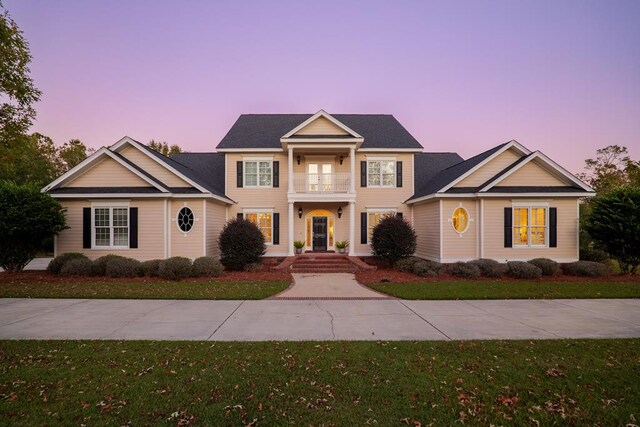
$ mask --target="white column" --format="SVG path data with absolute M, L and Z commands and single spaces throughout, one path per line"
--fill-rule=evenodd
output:
M 349 202 L 349 218 L 350 222 L 349 229 L 349 256 L 355 256 L 355 243 L 356 245 L 355 236 L 356 236 L 355 227 L 356 222 L 355 221 L 356 216 L 355 209 L 355 202 Z
M 288 206 L 288 241 L 287 243 L 288 247 L 287 251 L 289 256 L 294 256 L 294 248 L 293 244 L 294 238 L 294 203 L 289 201 Z
M 288 191 L 289 193 L 293 193 L 294 188 L 293 175 L 293 150 L 292 148 L 288 148 Z
M 350 170 L 351 174 L 350 183 L 350 190 L 349 188 L 350 193 L 355 194 L 355 182 L 356 178 L 355 161 L 355 147 L 351 147 L 349 156 L 350 158 Z

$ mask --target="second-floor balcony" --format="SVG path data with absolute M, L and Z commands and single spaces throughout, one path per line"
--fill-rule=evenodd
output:
M 325 174 L 315 173 L 293 173 L 293 192 L 298 193 L 348 193 L 350 189 L 351 173 L 329 173 Z

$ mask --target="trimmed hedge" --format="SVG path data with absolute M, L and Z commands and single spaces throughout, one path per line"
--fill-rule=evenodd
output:
M 527 261 L 533 265 L 541 269 L 543 276 L 553 276 L 557 275 L 561 273 L 560 267 L 558 263 L 550 259 L 544 258 L 538 258 Z
M 452 275 L 457 277 L 470 278 L 476 278 L 480 276 L 481 272 L 480 268 L 476 265 L 472 263 L 468 262 L 457 262 L 448 266 L 447 271 Z
M 562 267 L 563 272 L 568 275 L 586 277 L 598 277 L 607 275 L 609 272 L 609 267 L 601 263 L 590 261 L 578 261 L 568 264 L 564 264 Z
M 424 277 L 435 277 L 439 275 L 443 267 L 440 263 L 427 260 L 420 260 L 413 264 L 413 273 L 419 276 Z
M 193 266 L 192 262 L 189 258 L 181 257 L 172 257 L 160 262 L 158 273 L 161 278 L 168 280 L 178 280 L 190 277 L 193 275 Z
M 125 277 L 129 278 L 142 276 L 141 262 L 132 258 L 118 257 L 117 258 L 113 258 L 107 262 L 105 272 L 106 276 L 114 278 Z
M 506 274 L 508 269 L 507 265 L 499 262 L 492 259 L 479 259 L 468 262 L 471 264 L 475 264 L 479 269 L 483 277 L 497 278 Z
M 60 269 L 58 274 L 62 276 L 90 276 L 92 273 L 92 261 L 85 257 L 76 257 L 67 260 Z
M 52 274 L 56 275 L 60 274 L 62 267 L 69 261 L 73 259 L 81 259 L 90 260 L 84 254 L 80 253 L 75 253 L 71 252 L 69 253 L 65 253 L 58 256 L 51 260 L 47 267 L 47 271 Z
M 400 217 L 395 215 L 383 218 L 373 229 L 371 240 L 371 247 L 373 254 L 381 257 L 389 261 L 392 265 L 400 259 L 410 256 L 415 252 L 417 243 L 417 235 L 411 224 Z
M 161 261 L 160 259 L 154 259 L 142 262 L 141 267 L 141 271 L 143 276 L 150 277 L 159 277 L 159 268 Z
M 394 266 L 394 270 L 395 269 L 402 272 L 406 272 L 408 273 L 413 272 L 413 268 L 416 263 L 421 261 L 419 259 L 415 257 L 405 257 L 395 262 Z
M 511 261 L 507 263 L 508 271 L 508 275 L 514 278 L 523 279 L 531 279 L 538 278 L 542 276 L 542 270 L 536 266 L 527 262 L 523 261 Z
M 196 277 L 218 277 L 223 273 L 224 267 L 218 259 L 214 257 L 207 256 L 203 256 L 198 258 L 194 260 L 193 265 L 193 275 Z
M 247 264 L 244 268 L 243 271 L 247 272 L 251 272 L 262 271 L 264 267 L 262 263 L 258 262 L 254 263 Z
M 111 260 L 120 259 L 126 259 L 125 257 L 118 255 L 113 254 L 109 254 L 98 258 L 93 261 L 93 276 L 105 276 L 106 274 L 107 265 Z
M 225 268 L 231 270 L 242 271 L 248 264 L 255 263 L 259 263 L 262 257 L 266 251 L 265 240 L 264 236 L 258 227 L 250 221 L 242 219 L 232 219 L 225 224 L 221 232 L 218 240 L 221 256 L 221 261 Z

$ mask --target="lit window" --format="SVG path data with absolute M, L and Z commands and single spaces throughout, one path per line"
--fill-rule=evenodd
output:
M 244 213 L 244 218 L 249 221 L 255 224 L 260 230 L 263 234 L 265 238 L 265 243 L 272 243 L 272 213 L 252 212 L 250 213 Z
M 98 248 L 103 247 L 107 248 L 112 247 L 121 247 L 125 248 L 129 246 L 129 232 L 128 215 L 129 209 L 126 207 L 96 207 L 93 214 L 94 220 L 93 232 L 94 242 L 94 247 Z
M 368 237 L 370 241 L 372 237 L 373 230 L 379 223 L 382 219 L 396 215 L 394 211 L 379 211 L 377 212 L 368 212 Z
M 368 186 L 373 187 L 395 187 L 396 183 L 395 181 L 396 177 L 395 171 L 396 165 L 395 161 L 391 160 L 377 160 L 375 161 L 368 161 L 367 164 Z
M 547 224 L 547 209 L 543 207 L 518 207 L 513 209 L 513 242 L 514 246 L 546 246 Z
M 244 164 L 244 185 L 247 187 L 271 187 L 272 183 L 272 161 L 246 161 Z
M 177 223 L 178 227 L 182 232 L 186 233 L 190 231 L 193 226 L 195 218 L 192 210 L 188 207 L 184 207 L 178 212 L 177 219 Z
M 467 210 L 461 207 L 459 207 L 454 210 L 452 217 L 452 223 L 454 230 L 458 233 L 462 234 L 467 230 L 469 223 L 469 218 Z

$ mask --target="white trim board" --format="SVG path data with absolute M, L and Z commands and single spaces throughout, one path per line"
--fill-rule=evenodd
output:
M 325 111 L 321 109 L 316 113 L 304 121 L 286 134 L 282 136 L 282 139 L 287 139 L 294 135 L 299 131 L 321 117 L 325 118 L 341 129 L 348 133 L 353 138 L 362 138 L 362 136 L 357 133 L 346 125 L 335 118 Z

